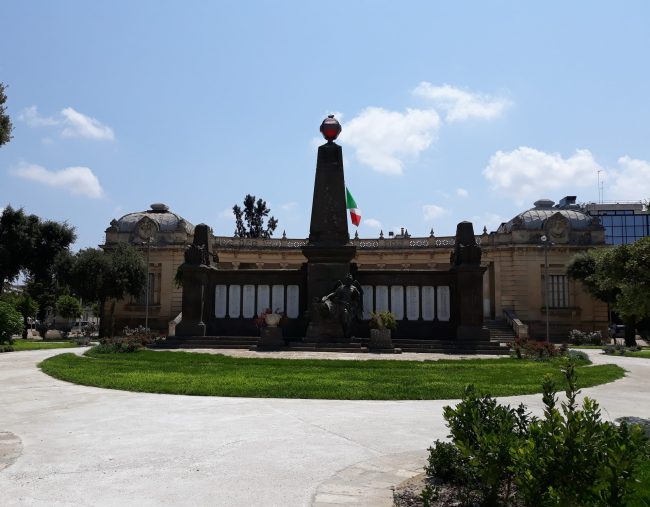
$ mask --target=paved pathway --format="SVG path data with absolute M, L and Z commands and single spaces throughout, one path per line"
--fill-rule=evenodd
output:
M 73 506 L 225 505 L 229 506 L 390 505 L 390 486 L 417 472 L 417 464 L 432 441 L 447 434 L 441 412 L 448 401 L 353 401 L 262 399 L 199 397 L 124 392 L 74 385 L 48 377 L 35 366 L 44 358 L 61 353 L 61 349 L 0 354 L 0 505 Z M 584 392 L 600 401 L 606 417 L 635 416 L 650 418 L 650 360 L 602 356 L 590 351 L 595 362 L 617 362 L 630 371 L 627 377 L 614 383 L 588 389 Z M 510 404 L 522 401 L 538 412 L 541 405 L 540 395 L 508 397 Z

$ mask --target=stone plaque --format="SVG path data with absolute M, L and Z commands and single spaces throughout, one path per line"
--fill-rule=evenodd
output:
M 395 316 L 396 320 L 402 320 L 404 317 L 404 286 L 391 286 L 390 290 L 391 302 L 391 311 Z
M 299 315 L 299 285 L 287 285 L 287 317 L 292 318 L 297 318 Z
M 449 286 L 438 286 L 437 289 L 437 307 L 438 311 L 437 314 L 438 320 L 443 321 L 450 321 L 450 290 Z
M 272 285 L 272 304 L 271 308 L 273 312 L 283 313 L 285 311 L 284 298 L 284 285 Z
M 422 316 L 423 320 L 428 321 L 433 321 L 435 314 L 435 291 L 433 286 L 422 286 Z
M 270 289 L 269 285 L 258 285 L 257 290 L 257 315 L 263 314 L 267 308 L 270 308 Z
M 234 318 L 239 318 L 241 313 L 241 303 L 240 299 L 241 295 L 241 285 L 229 285 L 229 298 L 228 313 L 229 317 Z
M 243 318 L 253 318 L 255 315 L 255 285 L 243 285 Z
M 227 289 L 226 285 L 216 285 L 215 290 L 215 318 L 225 318 L 227 314 Z
M 415 320 L 419 319 L 420 315 L 420 311 L 419 304 L 420 302 L 419 287 L 415 286 L 406 286 L 406 315 L 408 320 Z
M 376 299 L 375 310 L 376 312 L 387 311 L 389 310 L 388 301 L 388 286 L 376 286 Z
M 362 286 L 363 294 L 363 320 L 369 320 L 374 309 L 373 306 L 373 299 L 374 291 L 373 286 L 366 285 Z

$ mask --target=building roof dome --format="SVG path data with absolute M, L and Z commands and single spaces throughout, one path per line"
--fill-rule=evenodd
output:
M 567 219 L 572 229 L 577 230 L 584 230 L 589 229 L 592 223 L 592 217 L 583 212 L 579 205 L 573 203 L 567 204 L 562 203 L 557 206 L 551 199 L 540 199 L 534 202 L 534 207 L 519 214 L 509 221 L 505 223 L 501 224 L 497 232 L 502 233 L 509 233 L 514 229 L 512 228 L 530 230 L 541 230 L 545 227 L 546 220 L 555 215 L 559 214 Z
M 188 234 L 192 234 L 194 230 L 194 226 L 182 217 L 175 213 L 171 212 L 166 204 L 160 203 L 155 203 L 150 205 L 150 209 L 144 211 L 129 213 L 116 220 L 111 221 L 111 225 L 118 233 L 133 232 L 140 228 L 149 229 L 151 233 L 159 232 L 163 233 L 170 232 L 184 232 Z

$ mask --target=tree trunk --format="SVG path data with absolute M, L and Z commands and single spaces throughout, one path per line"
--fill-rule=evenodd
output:
M 23 316 L 23 320 L 24 326 L 22 336 L 23 339 L 27 339 L 28 332 L 28 328 L 29 324 L 28 323 L 27 316 Z
M 115 329 L 114 331 L 115 325 L 115 311 L 116 301 L 114 298 L 111 303 L 111 332 L 110 334 L 112 339 L 115 335 Z
M 99 300 L 99 306 L 98 310 L 99 316 L 99 325 L 98 336 L 100 339 L 107 336 L 107 330 L 106 321 L 104 313 L 105 305 L 105 300 Z
M 637 346 L 635 337 L 636 335 L 636 320 L 632 319 L 627 319 L 624 321 L 625 327 L 625 347 L 633 347 Z

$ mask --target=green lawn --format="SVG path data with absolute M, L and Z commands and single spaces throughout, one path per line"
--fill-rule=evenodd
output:
M 78 347 L 77 343 L 73 342 L 54 342 L 32 341 L 25 340 L 21 339 L 14 340 L 13 346 L 15 351 L 37 350 L 42 349 L 50 349 L 63 348 Z
M 650 359 L 650 349 L 646 349 L 642 350 L 633 352 L 627 352 L 626 351 L 625 356 L 632 357 L 637 357 L 646 358 Z
M 497 396 L 533 393 L 539 392 L 542 378 L 547 372 L 561 382 L 560 363 L 524 361 L 509 358 L 429 361 L 370 360 L 366 361 L 334 360 L 251 359 L 197 353 L 143 351 L 127 354 L 98 354 L 90 351 L 87 358 L 70 353 L 55 356 L 40 363 L 41 370 L 57 378 L 85 385 L 134 391 L 195 395 L 290 398 L 399 400 L 406 399 L 452 399 L 461 397 L 466 384 L 473 383 L 481 391 Z M 614 364 L 578 368 L 580 386 L 587 387 L 615 380 L 624 376 L 624 370 Z

